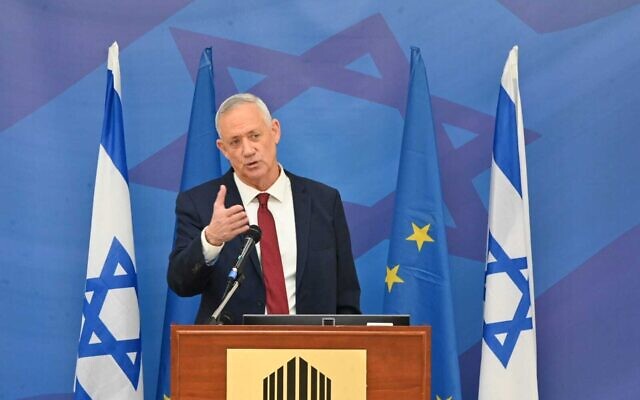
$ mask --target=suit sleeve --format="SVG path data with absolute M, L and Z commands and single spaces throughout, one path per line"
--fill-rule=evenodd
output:
M 360 314 L 360 287 L 353 257 L 349 231 L 341 198 L 337 191 L 336 200 L 334 206 L 334 227 L 336 236 L 338 277 L 337 282 L 337 313 L 344 314 Z
M 170 256 L 167 277 L 169 287 L 180 296 L 193 296 L 203 292 L 212 274 L 213 268 L 207 266 L 204 258 L 200 236 L 201 232 L 205 225 L 198 213 L 193 200 L 188 193 L 179 193 L 176 202 L 176 229 L 173 249 Z

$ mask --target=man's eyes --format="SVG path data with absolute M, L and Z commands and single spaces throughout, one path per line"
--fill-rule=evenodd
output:
M 259 141 L 262 135 L 262 133 L 258 132 L 252 132 L 247 135 L 247 138 L 252 141 Z M 229 146 L 232 147 L 236 148 L 240 146 L 243 139 L 239 138 L 234 138 L 229 141 Z

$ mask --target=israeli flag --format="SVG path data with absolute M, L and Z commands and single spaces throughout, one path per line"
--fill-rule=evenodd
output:
M 530 230 L 528 193 L 523 122 L 518 81 L 518 49 L 516 45 L 510 52 L 502 75 L 494 136 L 489 208 L 487 259 L 485 274 L 484 320 L 479 391 L 479 400 L 521 400 L 538 399 L 533 275 Z
M 78 352 L 74 393 L 76 399 L 143 399 L 143 385 L 141 361 L 141 337 L 131 211 L 123 127 L 120 74 L 117 42 L 109 48 L 104 121 L 99 149 L 95 186 L 82 323 Z

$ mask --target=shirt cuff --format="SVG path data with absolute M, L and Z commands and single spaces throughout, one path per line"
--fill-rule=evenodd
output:
M 205 232 L 206 226 L 201 232 L 201 238 L 202 248 L 204 259 L 207 265 L 211 266 L 216 262 L 221 251 L 224 245 L 224 242 L 221 246 L 217 246 L 210 244 L 206 239 Z

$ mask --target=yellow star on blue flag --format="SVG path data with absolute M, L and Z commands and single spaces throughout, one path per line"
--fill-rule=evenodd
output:
M 397 275 L 400 265 L 397 265 L 392 268 L 386 267 L 386 276 L 385 281 L 387 285 L 388 291 L 390 293 L 395 283 L 404 283 L 404 280 Z
M 421 228 L 413 222 L 411 223 L 413 231 L 413 234 L 406 238 L 406 240 L 415 241 L 419 251 L 421 251 L 422 245 L 426 242 L 434 242 L 434 240 L 429 234 L 429 230 L 432 224 L 427 224 Z

